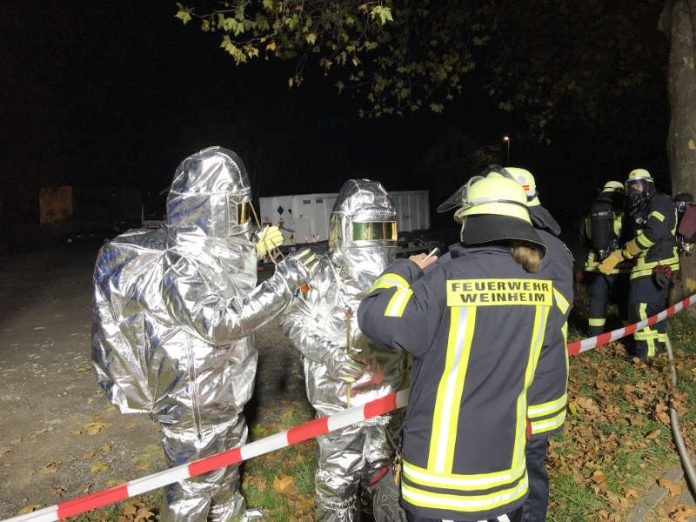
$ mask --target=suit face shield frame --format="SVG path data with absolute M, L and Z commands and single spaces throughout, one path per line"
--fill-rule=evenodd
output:
M 250 226 L 250 222 L 253 210 L 251 201 L 248 195 L 241 196 L 232 194 L 227 194 L 228 228 L 230 235 L 236 235 L 247 230 Z

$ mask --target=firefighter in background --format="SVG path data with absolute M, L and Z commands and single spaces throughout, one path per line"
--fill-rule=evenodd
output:
M 350 179 L 342 186 L 330 215 L 329 251 L 319 258 L 318 272 L 312 281 L 310 290 L 296 298 L 282 318 L 284 332 L 303 355 L 307 396 L 319 416 L 330 415 L 400 390 L 404 385 L 406 357 L 402 351 L 380 349 L 361 332 L 352 313 L 357 311 L 360 300 L 367 295 L 375 280 L 395 258 L 397 234 L 396 227 L 396 211 L 388 194 L 380 183 L 366 179 Z M 361 483 L 372 492 L 374 517 L 377 522 L 405 521 L 405 515 L 399 505 L 399 493 L 390 466 L 395 455 L 386 432 L 391 416 L 382 415 L 318 437 L 318 465 L 315 482 L 316 521 L 354 521 L 360 519 L 361 503 Z M 402 301 L 395 301 L 394 305 L 397 309 Z
M 539 271 L 546 248 L 532 225 L 524 191 L 517 182 L 497 174 L 474 177 L 439 208 L 462 206 L 454 215 L 462 225 L 459 244 L 450 247 L 450 260 L 439 264 L 424 274 L 424 254 L 395 262 L 376 281 L 369 296 L 362 301 L 357 315 L 362 331 L 378 345 L 412 353 L 411 390 L 403 434 L 402 502 L 412 522 L 440 519 L 460 521 L 521 520 L 521 509 L 528 491 L 525 455 L 527 424 L 527 389 L 531 384 L 547 331 L 557 328 L 553 281 Z
M 258 357 L 251 333 L 281 312 L 297 289 L 310 280 L 317 263 L 308 249 L 277 264 L 275 275 L 257 287 L 257 258 L 283 242 L 278 228 L 266 229 L 256 244 L 252 240 L 252 224 L 249 218 L 251 200 L 250 185 L 243 162 L 233 151 L 213 146 L 187 158 L 178 166 L 167 200 L 167 229 L 138 230 L 122 234 L 100 249 L 94 275 L 94 314 L 92 352 L 99 385 L 122 413 L 148 412 L 161 425 L 165 454 L 172 467 L 243 445 L 248 433 L 242 410 L 252 394 Z M 240 520 L 245 514 L 245 502 L 239 491 L 239 465 L 232 465 L 166 487 L 160 519 L 164 521 L 217 521 Z
M 603 187 L 602 191 L 593 202 L 588 215 L 583 221 L 581 231 L 581 239 L 588 252 L 583 270 L 587 273 L 589 296 L 588 330 L 589 336 L 597 336 L 606 330 L 606 311 L 609 299 L 613 296 L 619 307 L 619 316 L 625 319 L 628 294 L 629 273 L 633 264 L 633 260 L 624 260 L 614 267 L 608 275 L 597 270 L 597 266 L 612 252 L 629 239 L 631 228 L 625 221 L 624 211 L 625 193 L 624 185 L 617 181 L 607 181 Z
M 625 260 L 636 260 L 631 270 L 628 302 L 630 322 L 637 322 L 657 313 L 663 309 L 666 303 L 667 292 L 673 272 L 679 270 L 679 260 L 676 243 L 677 213 L 673 200 L 665 194 L 656 191 L 653 179 L 646 169 L 636 169 L 631 171 L 625 184 L 627 196 L 627 208 L 636 230 L 635 237 L 613 252 L 599 264 L 598 269 L 604 274 L 610 274 L 618 264 Z M 634 333 L 635 347 L 634 355 L 643 360 L 654 357 L 660 348 L 665 346 L 665 323 L 662 321 Z
M 508 167 L 503 170 L 521 184 L 526 194 L 531 220 L 546 248 L 546 255 L 542 262 L 541 273 L 550 273 L 554 286 L 554 302 L 558 313 L 552 317 L 556 319 L 556 325 L 548 329 L 533 381 L 527 393 L 528 408 L 527 413 L 530 423 L 531 435 L 527 443 L 525 454 L 529 481 L 529 495 L 523 506 L 523 521 L 528 522 L 545 521 L 548 505 L 549 485 L 546 461 L 549 438 L 562 430 L 566 418 L 568 373 L 567 334 L 567 322 L 573 300 L 573 257 L 567 247 L 558 237 L 561 227 L 546 208 L 541 205 L 534 176 L 527 169 Z

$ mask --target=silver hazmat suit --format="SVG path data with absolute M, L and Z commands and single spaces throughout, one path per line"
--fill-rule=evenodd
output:
M 99 384 L 122 413 L 147 412 L 161 424 L 165 453 L 172 467 L 244 444 L 248 432 L 242 411 L 252 394 L 257 363 L 257 352 L 250 334 L 284 309 L 295 290 L 310 279 L 311 271 L 302 263 L 313 255 L 307 251 L 278 264 L 275 275 L 257 287 L 257 257 L 247 213 L 251 189 L 243 163 L 234 152 L 213 146 L 185 159 L 178 167 L 167 199 L 167 229 L 150 231 L 129 231 L 106 244 L 98 255 L 94 276 L 94 309 L 92 353 Z M 236 520 L 245 512 L 245 502 L 239 491 L 239 466 L 229 466 L 166 488 L 161 521 Z
M 406 358 L 401 352 L 380 349 L 360 332 L 355 316 L 347 325 L 347 310 L 351 309 L 356 312 L 361 299 L 366 296 L 375 280 L 394 259 L 396 243 L 396 214 L 390 198 L 380 183 L 363 178 L 346 181 L 340 191 L 330 217 L 329 252 L 321 257 L 319 268 L 310 285 L 310 290 L 298 296 L 282 316 L 283 331 L 303 354 L 307 396 L 319 416 L 328 415 L 378 398 L 400 389 L 404 386 Z M 316 521 L 352 521 L 360 518 L 359 497 L 368 481 L 393 460 L 394 452 L 386 433 L 389 416 L 385 415 L 318 437 L 318 467 L 315 479 Z M 356 358 L 365 365 L 355 382 L 348 384 L 338 377 L 340 361 L 345 361 L 348 330 L 350 328 L 351 348 Z

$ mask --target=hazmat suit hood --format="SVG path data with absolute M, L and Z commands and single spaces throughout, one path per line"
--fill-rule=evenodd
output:
M 253 224 L 249 218 L 251 199 L 251 188 L 245 165 L 236 153 L 223 147 L 213 146 L 200 151 L 184 159 L 177 168 L 167 200 L 168 246 L 176 248 L 187 256 L 198 257 L 204 262 L 209 257 L 232 273 L 246 273 L 254 277 L 244 286 L 247 291 L 255 286 L 257 257 L 251 237 Z
M 354 295 L 367 294 L 374 281 L 387 267 L 395 257 L 397 233 L 396 226 L 396 210 L 385 188 L 378 182 L 367 179 L 351 179 L 344 183 L 340 190 L 330 216 L 329 233 L 329 248 L 331 260 L 341 276 L 352 288 Z

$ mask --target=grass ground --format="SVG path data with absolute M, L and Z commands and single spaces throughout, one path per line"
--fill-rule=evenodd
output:
M 622 343 L 618 342 L 571 359 L 568 418 L 564 432 L 550 441 L 549 460 L 551 493 L 548 520 L 552 522 L 573 521 L 622 521 L 632 506 L 663 472 L 678 462 L 669 427 L 669 419 L 664 409 L 669 401 L 669 368 L 664 354 L 648 365 L 630 360 Z M 315 443 L 309 442 L 248 461 L 243 470 L 243 490 L 250 508 L 263 508 L 264 520 L 289 521 L 313 520 L 314 459 Z M 679 413 L 687 444 L 693 452 L 695 448 L 691 437 L 696 426 L 696 383 L 696 320 L 685 312 L 668 320 L 668 331 L 675 349 L 680 383 L 671 403 Z M 136 522 L 156 519 L 161 497 L 159 493 L 127 501 L 78 517 L 81 522 L 105 521 Z M 307 412 L 298 402 L 283 401 L 272 408 L 261 409 L 251 430 L 251 438 L 256 439 L 278 432 L 309 420 Z M 680 506 L 673 506 L 664 516 L 678 521 Z M 571 330 L 571 340 L 584 337 L 584 332 Z

